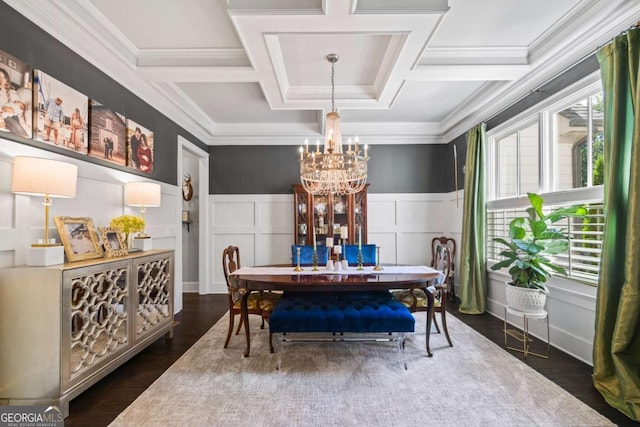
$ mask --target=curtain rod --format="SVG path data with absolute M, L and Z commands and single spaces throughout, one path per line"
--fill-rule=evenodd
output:
M 617 35 L 613 37 L 606 42 L 600 45 L 595 49 L 594 53 L 597 53 L 600 49 L 609 44 L 616 38 L 626 34 L 628 32 L 635 29 L 640 28 L 640 21 L 637 21 L 637 22 L 633 24 L 628 28 L 622 31 Z

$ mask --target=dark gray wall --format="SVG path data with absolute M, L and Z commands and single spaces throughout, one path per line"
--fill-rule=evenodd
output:
M 145 174 L 139 171 L 36 141 L 19 137 L 8 133 L 2 133 L 1 137 L 90 162 L 144 176 L 173 185 L 177 185 L 177 136 L 181 135 L 206 151 L 208 146 L 122 86 L 14 10 L 4 2 L 0 2 L 0 49 L 28 63 L 35 69 L 39 69 L 111 109 L 128 117 L 154 132 L 154 169 L 152 174 Z
M 291 194 L 291 184 L 299 183 L 298 146 L 211 146 L 210 151 L 210 194 Z M 451 191 L 453 185 L 448 181 L 453 179 L 450 171 L 453 163 L 446 163 L 441 160 L 446 158 L 449 145 L 370 145 L 369 150 L 368 180 L 370 193 L 435 193 Z

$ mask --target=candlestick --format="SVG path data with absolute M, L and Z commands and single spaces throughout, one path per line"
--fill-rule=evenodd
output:
M 317 146 L 316 152 L 318 152 L 319 154 L 320 150 L 320 142 L 318 138 L 316 142 Z
M 308 148 L 309 146 L 308 139 L 305 139 L 305 153 L 308 153 L 309 152 Z
M 348 227 L 346 226 L 341 226 L 340 229 L 340 236 L 343 240 L 348 238 Z
M 383 270 L 383 269 L 380 264 L 380 247 L 378 246 L 376 246 L 377 255 L 376 256 L 376 266 L 374 267 L 374 271 L 379 271 Z
M 312 257 L 312 266 L 313 264 L 312 270 L 314 271 L 318 271 L 318 256 L 317 251 L 315 245 L 314 246 Z
M 316 228 L 314 225 L 313 230 L 313 248 L 314 252 L 315 252 L 317 248 L 316 245 Z
M 298 271 L 303 271 L 303 270 L 300 265 L 300 256 L 301 248 L 299 247 L 296 248 L 297 256 L 297 265 L 294 269 L 294 271 L 300 272 Z
M 304 159 L 303 158 L 303 148 L 301 145 L 299 149 L 300 156 L 300 160 Z
M 358 249 L 361 250 L 362 242 L 362 229 L 360 225 L 358 228 Z
M 332 248 L 333 246 L 333 237 L 327 237 L 326 240 L 326 244 L 327 248 Z

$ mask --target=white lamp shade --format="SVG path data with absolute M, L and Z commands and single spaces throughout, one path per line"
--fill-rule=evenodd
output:
M 160 206 L 161 198 L 161 188 L 160 184 L 148 182 L 130 182 L 125 184 L 125 203 L 127 206 L 148 207 L 155 207 Z
M 44 158 L 28 157 L 17 156 L 14 160 L 13 167 L 11 192 L 20 194 L 37 195 L 64 198 L 72 198 L 76 196 L 77 173 L 77 166 L 71 164 Z

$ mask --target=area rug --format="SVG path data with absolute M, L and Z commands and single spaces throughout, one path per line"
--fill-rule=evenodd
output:
M 452 316 L 448 316 L 449 330 L 455 347 L 449 347 L 443 334 L 432 333 L 433 358 L 427 358 L 424 346 L 425 313 L 416 313 L 416 333 L 407 337 L 405 355 L 408 370 L 404 369 L 398 348 L 392 344 L 373 342 L 331 342 L 281 343 L 275 356 L 268 351 L 268 330 L 259 329 L 259 319 L 251 319 L 252 349 L 250 358 L 243 358 L 244 337 L 233 335 L 228 349 L 223 349 L 228 324 L 226 315 L 124 411 L 114 421 L 111 426 L 428 426 L 596 426 L 615 425 L 607 419 Z M 280 370 L 274 369 L 279 361 Z

